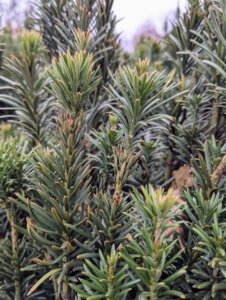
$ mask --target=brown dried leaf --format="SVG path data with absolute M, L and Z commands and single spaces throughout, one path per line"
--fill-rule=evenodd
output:
M 181 191 L 183 190 L 183 186 L 191 187 L 193 186 L 191 174 L 191 170 L 189 165 L 185 164 L 185 165 L 181 167 L 176 171 L 172 172 L 175 178 L 176 187 L 178 188 L 174 188 L 175 190 L 178 189 Z

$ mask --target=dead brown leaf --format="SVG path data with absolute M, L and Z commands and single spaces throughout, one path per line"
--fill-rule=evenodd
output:
M 180 167 L 177 171 L 173 171 L 173 174 L 175 178 L 175 182 L 176 186 L 174 184 L 173 188 L 174 190 L 179 189 L 181 191 L 183 190 L 183 186 L 191 187 L 193 186 L 191 174 L 191 170 L 189 165 L 185 164 L 184 166 Z

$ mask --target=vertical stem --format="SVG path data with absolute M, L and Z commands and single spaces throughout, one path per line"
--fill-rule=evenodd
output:
M 164 220 L 165 219 L 159 218 L 158 219 L 155 232 L 155 247 L 156 245 L 155 249 L 156 251 L 154 252 L 158 252 L 158 251 L 160 248 L 160 242 L 162 231 L 162 224 Z
M 158 217 L 156 227 L 154 236 L 155 236 L 154 244 L 154 248 L 152 260 L 152 273 L 150 281 L 150 299 L 154 300 L 158 300 L 159 299 L 158 294 L 158 289 L 156 286 L 157 284 L 162 271 L 157 267 L 159 267 L 159 263 L 158 259 L 159 251 L 161 247 L 160 242 L 162 231 L 162 226 L 164 219 Z
M 20 279 L 21 281 L 20 274 L 20 269 L 19 252 L 18 245 L 19 247 L 18 240 L 18 234 L 17 230 L 13 226 L 17 224 L 17 220 L 16 209 L 15 204 L 11 202 L 11 205 L 10 210 L 7 211 L 7 216 L 10 222 L 11 226 L 11 231 L 12 249 L 12 253 L 13 259 L 12 263 L 14 270 L 14 278 L 15 294 L 14 299 L 17 300 L 21 300 L 21 286 Z
M 69 274 L 68 269 L 63 278 L 63 300 L 69 300 L 70 298 L 71 291 L 69 285 Z M 63 259 L 63 266 L 67 264 L 68 260 L 68 252 L 67 254 Z
M 60 298 L 58 292 L 58 286 L 56 278 L 54 276 L 53 280 L 53 284 L 55 296 L 55 300 L 60 300 Z
M 215 99 L 212 110 L 212 114 L 211 118 L 210 125 L 212 129 L 211 130 L 210 135 L 214 135 L 216 134 L 218 119 L 218 101 L 216 100 Z
M 68 274 L 65 274 L 64 278 L 63 287 L 63 300 L 69 300 L 70 297 L 69 286 Z
M 107 300 L 112 300 L 114 297 L 114 290 L 113 292 L 114 288 L 114 260 L 112 256 L 111 255 L 108 261 L 109 266 L 108 273 L 108 285 Z
M 61 295 L 63 300 L 69 300 L 70 298 L 70 294 L 71 290 L 69 286 L 69 272 L 67 269 L 62 279 L 62 283 Z M 65 248 L 64 253 L 65 254 L 62 260 L 62 267 L 65 268 L 68 262 L 69 258 L 69 252 L 67 248 Z M 66 244 L 69 239 L 68 232 L 64 231 L 62 235 L 63 239 L 65 242 Z

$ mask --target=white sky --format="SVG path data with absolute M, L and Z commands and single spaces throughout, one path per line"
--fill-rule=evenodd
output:
M 144 25 L 153 24 L 157 31 L 160 35 L 163 31 L 164 23 L 166 19 L 171 20 L 173 19 L 177 7 L 179 3 L 179 5 L 182 11 L 183 11 L 187 2 L 186 0 L 115 0 L 114 2 L 113 9 L 118 19 L 123 19 L 118 23 L 116 28 L 117 32 L 122 32 L 121 37 L 124 45 L 127 49 L 131 49 L 131 43 L 138 30 Z

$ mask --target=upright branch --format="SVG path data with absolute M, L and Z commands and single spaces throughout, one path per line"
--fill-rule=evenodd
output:
M 0 94 L 0 101 L 1 101 L 10 106 L 6 109 L 15 111 L 15 115 L 9 117 L 16 117 L 16 122 L 20 128 L 27 136 L 31 141 L 32 146 L 45 143 L 47 139 L 47 130 L 50 126 L 49 121 L 53 112 L 53 108 L 51 105 L 51 99 L 45 89 L 45 88 L 49 83 L 49 77 L 44 67 L 44 55 L 47 51 L 42 41 L 41 36 L 36 32 L 32 31 L 22 33 L 18 36 L 18 40 L 20 52 L 19 57 L 13 56 L 11 58 L 7 58 L 4 65 L 5 70 L 12 75 L 13 80 L 10 80 L 5 77 L 2 79 L 9 84 L 8 89 L 12 91 L 12 94 Z

